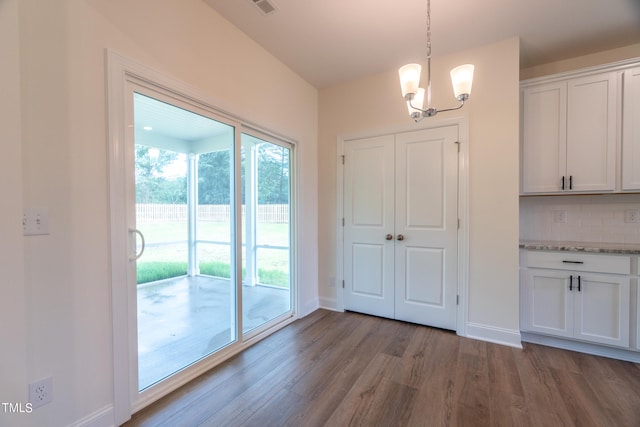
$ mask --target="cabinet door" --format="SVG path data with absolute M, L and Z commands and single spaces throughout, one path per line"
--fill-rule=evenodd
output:
M 527 318 L 526 327 L 528 331 L 541 333 L 564 337 L 573 337 L 573 296 L 569 290 L 570 280 L 570 273 L 540 269 L 528 269 L 526 282 L 527 292 L 526 298 Z
M 613 275 L 584 274 L 579 276 L 580 280 L 579 290 L 574 280 L 575 309 L 574 330 L 575 338 L 593 342 L 624 347 L 629 347 L 630 328 L 630 278 Z
M 567 167 L 566 178 L 569 182 L 569 191 L 611 191 L 615 189 L 616 145 L 617 93 L 616 86 L 617 78 L 616 73 L 606 73 L 568 80 L 567 109 Z
M 623 112 L 622 159 L 622 190 L 640 190 L 640 67 L 627 70 L 624 72 L 624 93 L 623 97 L 624 101 Z
M 566 163 L 566 116 L 567 86 L 565 82 L 561 82 L 537 86 L 524 89 L 522 95 L 523 101 L 522 168 L 522 193 L 546 193 L 562 191 L 561 180 L 565 173 Z

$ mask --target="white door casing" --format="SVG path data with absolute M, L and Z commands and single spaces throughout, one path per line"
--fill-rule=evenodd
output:
M 453 125 L 417 131 L 348 140 L 344 144 L 345 162 L 343 179 L 344 185 L 344 307 L 349 310 L 450 329 L 456 329 L 456 298 L 458 283 L 458 127 Z

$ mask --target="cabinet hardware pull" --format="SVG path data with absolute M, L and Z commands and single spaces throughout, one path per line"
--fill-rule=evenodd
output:
M 385 237 L 386 240 L 391 240 L 393 239 L 393 235 L 389 234 L 388 233 Z
M 564 263 L 573 264 L 584 264 L 584 262 L 582 261 L 576 261 L 566 260 L 561 261 Z
M 565 176 L 562 176 L 561 183 L 561 189 L 564 190 L 565 190 Z
M 579 276 L 577 277 L 578 281 L 578 291 L 581 292 L 581 276 Z
M 574 276 L 570 275 L 570 279 L 569 290 L 572 291 L 573 289 L 572 283 L 573 281 L 573 277 Z
M 400 233 L 397 237 L 397 240 L 401 241 L 404 240 L 404 236 L 401 234 Z
M 570 176 L 569 179 L 569 189 L 572 190 L 572 176 Z

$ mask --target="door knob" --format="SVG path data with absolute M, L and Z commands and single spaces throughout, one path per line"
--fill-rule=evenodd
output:
M 397 237 L 397 240 L 401 241 L 404 240 L 404 236 L 401 234 L 400 233 Z
M 393 238 L 392 234 L 387 234 L 385 237 L 386 240 L 392 240 Z

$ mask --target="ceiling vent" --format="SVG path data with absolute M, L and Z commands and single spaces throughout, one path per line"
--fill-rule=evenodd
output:
M 278 10 L 276 6 L 273 2 L 272 0 L 250 0 L 261 12 L 261 13 L 265 15 L 269 15 L 274 13 Z

